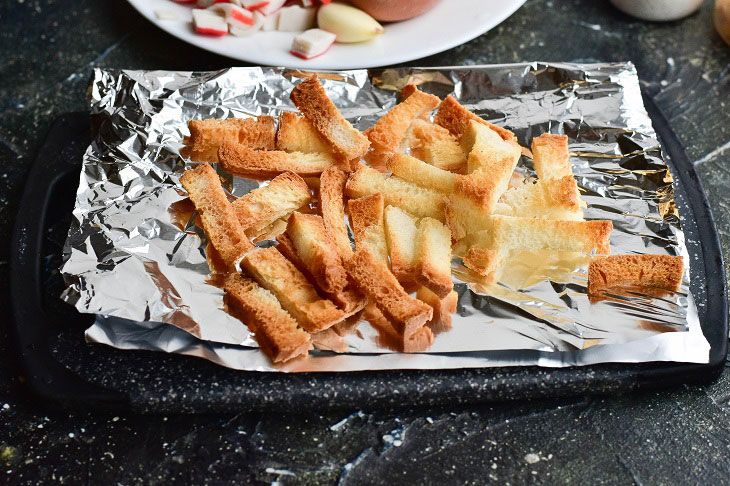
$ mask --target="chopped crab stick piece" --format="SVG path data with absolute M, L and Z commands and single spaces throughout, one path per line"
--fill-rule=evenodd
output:
M 292 5 L 281 9 L 279 13 L 278 28 L 279 31 L 296 32 L 304 31 L 315 26 L 316 24 L 317 9 L 309 8 L 303 8 L 297 5 Z
M 229 29 L 231 34 L 238 37 L 245 37 L 257 32 L 262 28 L 264 21 L 266 17 L 258 12 L 254 12 L 253 15 L 254 20 L 252 25 L 243 24 L 238 22 L 229 22 Z
M 228 24 L 235 25 L 243 24 L 249 26 L 254 25 L 254 13 L 236 5 L 229 3 L 217 3 L 206 9 L 209 11 L 224 16 L 225 20 Z
M 194 26 L 196 32 L 202 34 L 220 36 L 228 34 L 228 25 L 223 17 L 207 10 L 195 9 L 192 11 Z
M 257 9 L 263 14 L 269 16 L 276 13 L 283 7 L 287 0 L 269 0 L 268 4 Z
M 294 37 L 291 48 L 291 53 L 296 56 L 305 59 L 311 59 L 319 56 L 325 53 L 335 41 L 336 35 L 330 32 L 325 31 L 321 29 L 310 29 Z
M 252 11 L 264 8 L 271 3 L 267 0 L 238 0 L 237 3 L 240 3 L 240 6 Z

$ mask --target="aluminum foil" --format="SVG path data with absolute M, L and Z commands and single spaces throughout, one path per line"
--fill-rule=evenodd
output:
M 206 236 L 198 227 L 178 178 L 191 163 L 179 154 L 189 118 L 246 117 L 295 110 L 288 97 L 293 86 L 308 73 L 280 68 L 233 68 L 215 72 L 183 72 L 95 70 L 89 90 L 95 138 L 85 154 L 62 271 L 68 287 L 63 297 L 80 311 L 99 315 L 86 334 L 88 340 L 126 349 L 149 349 L 198 356 L 235 369 L 267 371 L 340 371 L 413 368 L 422 369 L 523 365 L 562 366 L 612 362 L 677 361 L 707 363 L 710 348 L 701 330 L 689 286 L 689 260 L 673 198 L 672 180 L 641 98 L 637 74 L 632 64 L 522 64 L 448 68 L 417 68 L 319 73 L 327 92 L 348 119 L 360 130 L 367 128 L 398 101 L 398 90 L 409 82 L 443 98 L 450 93 L 480 116 L 514 131 L 523 146 L 544 131 L 568 135 L 574 172 L 586 204 L 585 219 L 610 219 L 615 226 L 611 238 L 611 253 L 652 253 L 684 256 L 685 276 L 680 291 L 648 294 L 638 289 L 626 289 L 591 303 L 586 293 L 588 257 L 556 252 L 512 252 L 499 283 L 486 287 L 470 279 L 458 258 L 453 261 L 455 287 L 460 297 L 452 331 L 440 333 L 426 353 L 403 354 L 388 348 L 366 321 L 347 337 L 319 336 L 311 357 L 275 367 L 259 349 L 247 327 L 225 311 L 221 291 L 206 259 Z M 218 167 L 225 189 L 239 197 L 262 183 L 232 176 Z M 523 156 L 518 169 L 527 177 L 535 177 L 530 160 Z

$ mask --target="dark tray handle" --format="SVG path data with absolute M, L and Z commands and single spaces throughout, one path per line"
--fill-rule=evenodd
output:
M 70 113 L 61 116 L 54 123 L 30 170 L 19 207 L 11 239 L 10 283 L 12 314 L 17 321 L 9 327 L 13 348 L 18 354 L 20 381 L 37 397 L 65 405 L 85 405 L 113 409 L 123 408 L 129 401 L 126 395 L 89 383 L 59 364 L 50 354 L 48 334 L 53 327 L 49 324 L 60 319 L 46 312 L 43 302 L 42 289 L 42 268 L 46 221 L 49 209 L 54 202 L 53 195 L 62 179 L 79 173 L 79 160 L 64 160 L 63 151 L 67 146 L 69 133 L 89 133 L 88 113 Z

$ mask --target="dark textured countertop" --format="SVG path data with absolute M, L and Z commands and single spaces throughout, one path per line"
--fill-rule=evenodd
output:
M 116 415 L 52 410 L 21 394 L 9 356 L 5 326 L 0 327 L 0 483 L 33 484 L 40 482 L 111 484 L 155 483 L 370 484 L 385 482 L 398 484 L 531 483 L 664 484 L 725 483 L 730 475 L 730 371 L 710 385 L 605 397 L 584 397 L 433 410 L 423 409 L 393 413 L 357 411 L 336 413 L 189 415 Z M 634 61 L 647 91 L 663 109 L 701 176 L 713 208 L 727 262 L 730 252 L 730 51 L 712 29 L 710 1 L 697 14 L 680 22 L 657 24 L 635 21 L 614 10 L 607 1 L 531 0 L 500 27 L 460 47 L 409 64 L 428 66 L 530 61 Z M 85 88 L 92 67 L 209 70 L 242 63 L 187 46 L 152 26 L 123 1 L 12 0 L 0 3 L 0 228 L 0 305 L 8 309 L 8 237 L 29 165 L 52 121 L 63 112 L 85 110 Z

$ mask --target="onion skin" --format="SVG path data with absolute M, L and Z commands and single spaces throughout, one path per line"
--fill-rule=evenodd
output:
M 378 21 L 389 22 L 405 20 L 415 17 L 424 13 L 434 6 L 438 0 L 351 0 L 352 4 L 369 14 Z

